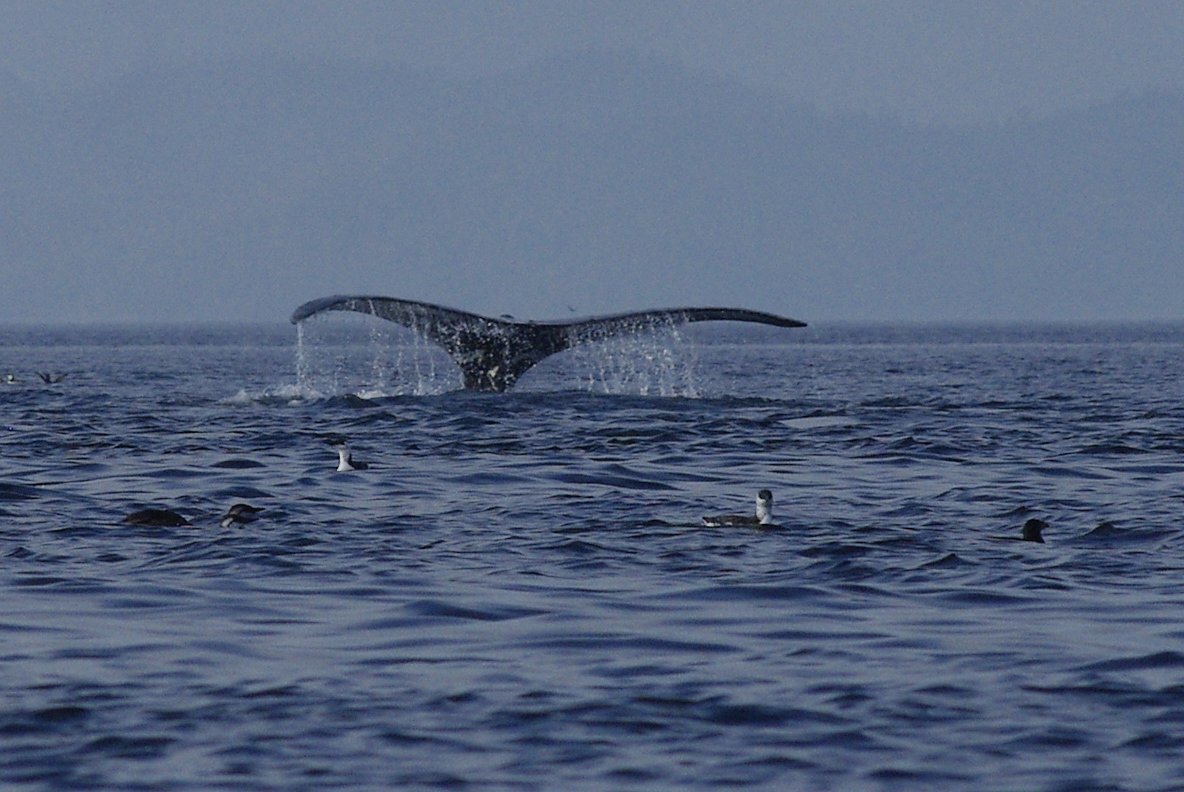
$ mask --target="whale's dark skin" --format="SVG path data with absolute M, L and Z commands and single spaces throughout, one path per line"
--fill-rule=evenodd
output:
M 410 328 L 443 348 L 461 369 L 465 389 L 501 393 L 511 388 L 523 374 L 548 356 L 580 344 L 676 324 L 706 321 L 730 321 L 753 322 L 788 328 L 805 327 L 804 322 L 768 313 L 744 309 L 703 307 L 660 309 L 592 317 L 569 321 L 521 322 L 487 317 L 428 303 L 378 296 L 354 296 L 336 295 L 313 300 L 298 307 L 290 318 L 293 324 L 325 311 L 352 311 L 376 316 Z

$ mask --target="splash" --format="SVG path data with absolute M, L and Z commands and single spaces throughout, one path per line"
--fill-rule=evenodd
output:
M 241 388 L 234 394 L 221 400 L 222 404 L 233 406 L 270 405 L 296 405 L 306 402 L 324 399 L 326 395 L 316 390 L 298 383 L 294 383 L 265 388 L 261 391 L 257 391 Z
M 578 378 L 585 390 L 611 394 L 631 394 L 650 396 L 698 398 L 699 394 L 695 379 L 697 358 L 695 345 L 686 339 L 675 323 L 577 346 L 557 359 Z
M 297 388 L 302 393 L 328 396 L 350 394 L 369 399 L 409 395 L 435 395 L 464 388 L 458 367 L 439 346 L 431 342 L 416 321 L 405 327 L 361 313 L 335 313 L 314 315 L 297 323 L 296 360 Z M 529 391 L 580 390 L 610 394 L 698 397 L 694 374 L 696 361 L 695 345 L 685 338 L 673 321 L 653 328 L 578 345 L 549 359 L 526 374 L 517 389 Z
M 351 394 L 370 399 L 408 395 L 432 395 L 454 390 L 460 386 L 459 373 L 443 351 L 428 342 L 421 333 L 394 325 L 374 317 L 358 314 L 312 317 L 297 323 L 296 364 L 297 386 L 306 393 L 327 396 Z

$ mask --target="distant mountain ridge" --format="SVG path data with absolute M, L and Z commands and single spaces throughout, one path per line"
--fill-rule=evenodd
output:
M 828 114 L 804 104 L 646 58 L 593 52 L 479 80 L 459 81 L 385 65 L 317 60 L 238 61 L 138 75 L 67 96 L 33 95 L 20 85 L 0 86 L 0 261 L 0 309 L 8 319 L 282 319 L 294 305 L 324 293 L 373 292 L 433 301 L 489 313 L 548 316 L 684 304 L 733 304 L 809 318 L 1105 319 L 1184 316 L 1184 96 L 1151 92 L 1044 118 L 1016 118 L 990 125 L 921 126 L 879 117 Z

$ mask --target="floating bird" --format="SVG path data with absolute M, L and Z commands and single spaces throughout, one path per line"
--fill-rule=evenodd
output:
M 326 438 L 325 442 L 337 451 L 339 460 L 337 468 L 337 472 L 345 472 L 368 469 L 369 465 L 365 462 L 354 460 L 351 452 L 345 439 L 340 437 L 334 437 Z
M 192 525 L 189 521 L 177 512 L 167 509 L 148 508 L 133 512 L 125 517 L 121 522 L 131 525 L 154 527 L 176 527 Z
M 1021 540 L 1030 542 L 1043 543 L 1042 531 L 1050 525 L 1044 521 L 1035 518 L 1026 520 L 1022 528 Z
M 256 520 L 263 509 L 242 502 L 233 504 L 224 516 L 220 519 L 220 527 L 224 528 L 229 528 L 236 525 L 246 525 Z
M 13 372 L 8 372 L 5 376 L 3 380 L 4 384 L 17 384 L 18 380 Z
M 757 494 L 755 504 L 756 504 L 755 515 L 747 515 L 731 514 L 708 516 L 702 518 L 704 525 L 711 527 L 732 526 L 765 526 L 774 527 L 772 516 L 773 498 L 771 491 L 767 489 L 761 489 Z
M 991 539 L 1000 540 L 1011 540 L 1024 541 L 1038 543 L 1044 543 L 1042 531 L 1050 526 L 1048 523 L 1039 519 L 1033 518 L 1027 520 L 1022 527 L 1020 536 L 1008 535 L 1010 536 L 992 536 Z

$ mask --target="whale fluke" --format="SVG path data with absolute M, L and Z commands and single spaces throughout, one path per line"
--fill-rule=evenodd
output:
M 671 325 L 705 321 L 743 321 L 789 328 L 805 327 L 804 322 L 768 313 L 745 309 L 706 307 L 660 309 L 616 314 L 565 321 L 522 322 L 488 317 L 422 302 L 377 296 L 355 296 L 337 295 L 312 300 L 298 307 L 290 317 L 293 324 L 325 311 L 352 311 L 372 315 L 408 327 L 444 349 L 460 368 L 466 390 L 505 392 L 528 370 L 548 356 L 580 344 Z

